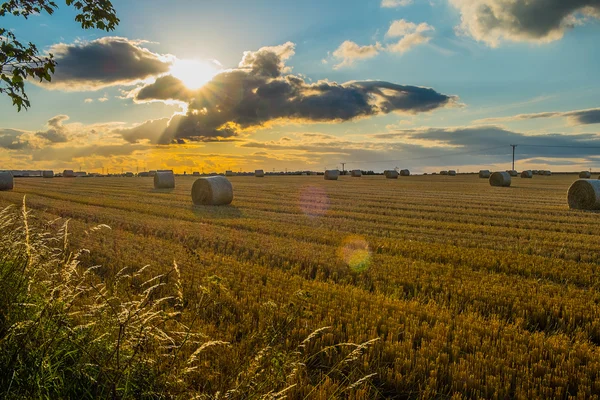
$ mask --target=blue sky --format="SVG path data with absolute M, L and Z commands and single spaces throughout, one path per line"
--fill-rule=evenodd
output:
M 22 41 L 32 41 L 45 51 L 58 49 L 71 56 L 57 66 L 56 85 L 27 85 L 32 109 L 18 113 L 6 97 L 0 97 L 0 163 L 7 168 L 52 168 L 58 170 L 80 166 L 91 171 L 110 166 L 165 168 L 180 170 L 262 169 L 332 169 L 345 161 L 353 168 L 384 170 L 395 166 L 428 172 L 445 168 L 472 170 L 509 168 L 510 139 L 532 144 L 560 143 L 566 152 L 531 147 L 521 154 L 518 166 L 525 168 L 568 170 L 600 167 L 600 159 L 591 147 L 600 145 L 599 78 L 600 50 L 600 8 L 594 0 L 579 0 L 566 8 L 559 0 L 516 0 L 526 6 L 516 9 L 512 0 L 456 0 L 266 1 L 171 1 L 166 9 L 164 0 L 113 1 L 121 22 L 115 31 L 82 30 L 74 20 L 75 13 L 63 3 L 53 16 L 41 15 L 25 19 L 2 17 L 0 26 L 10 28 Z M 232 69 L 245 74 L 256 64 L 239 65 L 245 51 L 258 60 L 270 51 L 281 60 L 277 76 L 261 76 L 260 86 L 286 80 L 288 75 L 302 78 L 301 96 L 313 96 L 316 81 L 344 84 L 341 97 L 332 97 L 339 87 L 329 87 L 322 98 L 310 97 L 310 104 L 283 97 L 286 107 L 273 107 L 251 121 L 234 105 L 215 127 L 211 114 L 224 105 L 206 102 L 207 118 L 182 114 L 198 112 L 192 100 L 205 95 L 212 84 L 177 99 L 166 97 L 164 86 L 156 97 L 141 99 L 138 93 L 143 87 L 158 88 L 156 79 L 174 72 L 168 67 L 178 60 L 197 60 L 203 74 L 219 74 Z M 105 48 L 103 62 L 116 42 L 117 37 L 122 48 L 148 55 L 155 63 L 151 74 L 134 79 L 109 81 L 76 68 L 90 68 L 75 54 L 94 54 L 90 44 Z M 431 89 L 436 97 L 421 105 L 421 91 L 417 89 L 400 105 L 406 90 L 389 84 Z M 364 109 L 340 112 L 358 105 L 346 101 L 354 95 L 370 103 Z M 151 133 L 145 128 L 150 120 L 161 120 L 161 133 Z M 506 148 L 489 153 L 480 151 L 506 141 Z M 391 106 L 379 104 L 381 93 L 392 96 Z M 118 58 L 110 62 L 113 69 L 126 69 Z M 174 129 L 175 122 L 195 129 Z M 375 89 L 363 82 L 380 81 Z M 169 124 L 173 134 L 163 141 Z M 141 62 L 129 68 L 147 68 Z M 574 111 L 581 114 L 559 114 Z

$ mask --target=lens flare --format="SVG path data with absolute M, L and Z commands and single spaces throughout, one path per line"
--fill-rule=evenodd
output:
M 299 198 L 299 206 L 303 213 L 311 218 L 323 216 L 327 211 L 330 205 L 330 201 L 325 190 L 320 187 L 309 186 L 301 189 L 301 192 Z
M 371 261 L 371 252 L 368 244 L 366 240 L 360 236 L 353 235 L 345 238 L 342 243 L 338 251 L 339 256 L 354 272 L 363 272 L 368 269 Z

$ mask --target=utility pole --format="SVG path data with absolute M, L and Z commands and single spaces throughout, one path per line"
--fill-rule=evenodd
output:
M 343 162 L 341 163 L 342 167 L 342 175 L 345 175 L 345 164 L 347 164 Z
M 517 146 L 516 144 L 512 144 L 510 145 L 512 148 L 512 170 L 515 170 L 515 149 Z

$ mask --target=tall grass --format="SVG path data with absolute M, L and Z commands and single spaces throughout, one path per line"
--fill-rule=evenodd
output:
M 181 273 L 175 261 L 164 274 L 149 276 L 145 268 L 126 267 L 109 274 L 102 273 L 99 266 L 83 265 L 81 256 L 87 251 L 70 249 L 68 221 L 41 222 L 29 213 L 24 199 L 21 207 L 8 207 L 0 211 L 0 398 L 149 398 L 264 399 L 337 397 L 372 398 L 377 392 L 370 382 L 375 374 L 366 374 L 356 367 L 364 351 L 372 345 L 373 341 L 358 345 L 349 343 L 319 348 L 313 342 L 330 328 L 319 329 L 296 345 L 289 345 L 287 335 L 297 319 L 300 308 L 288 308 L 266 303 L 268 322 L 263 332 L 254 332 L 256 347 L 231 358 L 233 344 L 208 338 L 195 326 L 198 321 L 210 321 L 208 304 L 217 304 L 226 291 L 218 277 L 210 277 L 200 293 L 186 294 L 181 281 Z M 98 225 L 85 233 L 98 236 L 107 225 Z M 182 312 L 193 316 L 188 324 L 183 324 Z

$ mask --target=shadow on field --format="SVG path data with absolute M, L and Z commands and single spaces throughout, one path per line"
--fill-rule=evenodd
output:
M 222 206 L 211 206 L 193 205 L 192 210 L 195 215 L 199 217 L 206 218 L 212 218 L 229 219 L 238 218 L 242 217 L 242 212 L 235 206 L 230 205 Z

